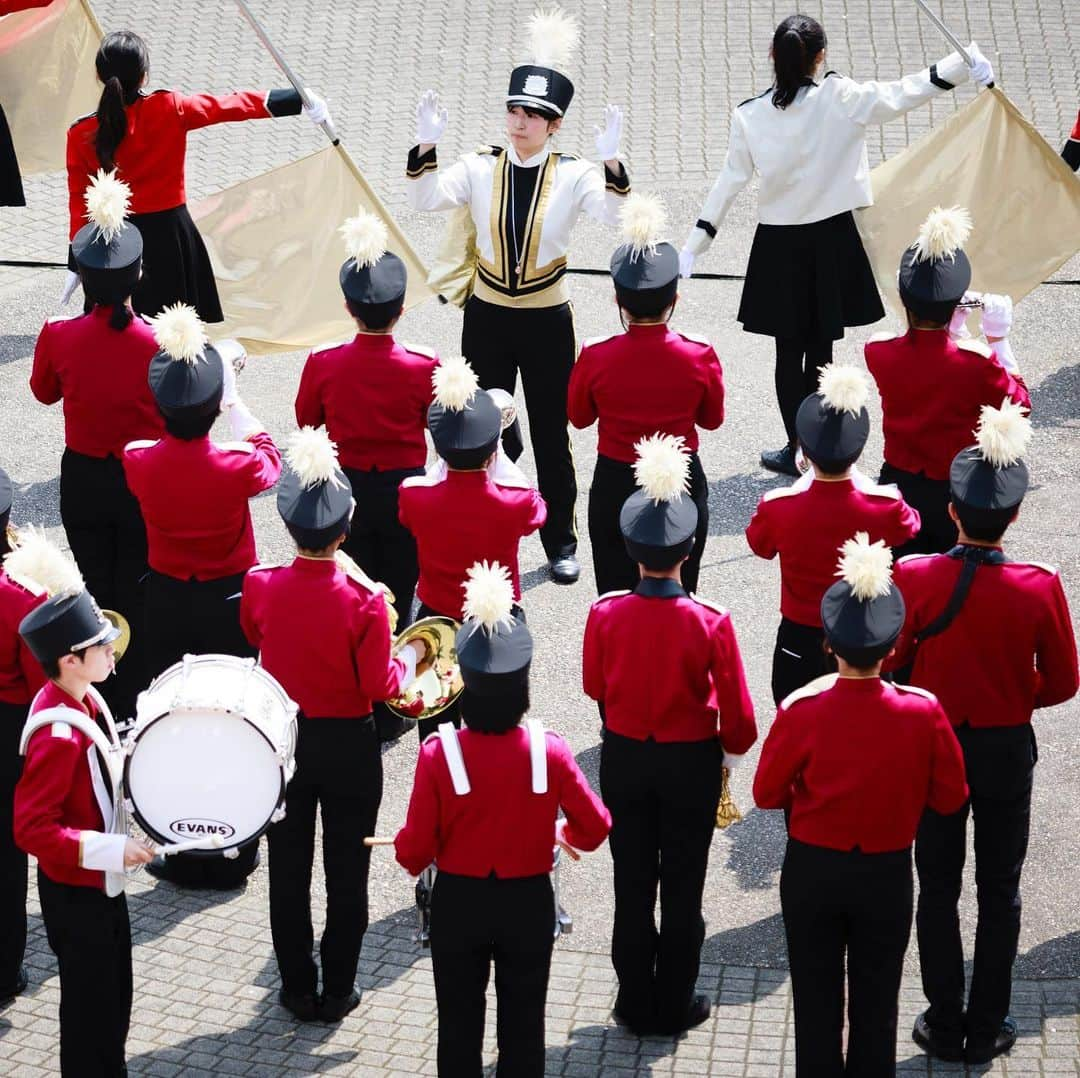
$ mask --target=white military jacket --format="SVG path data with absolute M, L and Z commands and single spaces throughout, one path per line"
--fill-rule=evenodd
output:
M 420 211 L 444 211 L 468 205 L 476 231 L 477 259 L 474 294 L 487 302 L 514 307 L 547 307 L 564 303 L 569 298 L 565 280 L 566 258 L 572 228 L 582 212 L 603 223 L 616 226 L 623 200 L 630 190 L 627 172 L 616 179 L 602 168 L 573 155 L 546 149 L 523 162 L 514 149 L 491 146 L 466 154 L 448 168 L 439 168 L 433 151 L 418 159 L 414 149 L 407 172 L 409 206 Z M 541 165 L 526 223 L 521 272 L 514 288 L 510 272 L 513 253 L 506 250 L 507 218 L 510 208 L 510 164 L 528 168 Z
M 804 225 L 873 203 L 865 133 L 867 125 L 883 123 L 897 117 L 969 78 L 969 68 L 955 52 L 930 68 L 893 82 L 858 82 L 830 71 L 820 83 L 807 82 L 786 110 L 771 105 L 772 89 L 739 105 L 733 112 L 726 161 L 687 240 L 687 246 L 696 256 L 707 249 L 739 191 L 748 183 L 755 171 L 761 176 L 757 212 L 762 225 Z

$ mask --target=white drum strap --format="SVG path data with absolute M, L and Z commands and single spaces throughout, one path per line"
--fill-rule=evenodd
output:
M 39 730 L 54 723 L 64 723 L 79 730 L 93 742 L 106 761 L 110 761 L 116 748 L 93 721 L 81 711 L 61 705 L 29 715 L 23 727 L 19 749 L 20 755 L 25 755 L 27 745 L 32 736 Z
M 532 793 L 537 794 L 546 794 L 548 790 L 546 735 L 542 723 L 538 720 L 527 720 L 525 724 L 529 734 L 532 783 Z
M 462 796 L 470 793 L 471 789 L 462 754 L 457 731 L 452 723 L 446 722 L 438 725 L 438 733 L 450 773 L 454 790 L 457 795 Z

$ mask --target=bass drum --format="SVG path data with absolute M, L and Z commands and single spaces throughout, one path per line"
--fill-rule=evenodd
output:
M 150 837 L 161 844 L 204 840 L 222 845 L 198 853 L 213 857 L 257 838 L 283 814 L 284 791 L 293 774 L 297 734 L 296 706 L 278 682 L 253 660 L 224 655 L 188 656 L 158 676 L 138 698 L 135 722 L 125 742 L 124 791 L 130 812 Z

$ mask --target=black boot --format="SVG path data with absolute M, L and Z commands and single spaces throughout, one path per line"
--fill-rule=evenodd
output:
M 798 478 L 801 474 L 796 464 L 795 451 L 792 446 L 788 445 L 779 450 L 771 451 L 763 451 L 760 456 L 760 464 L 766 469 L 778 473 Z

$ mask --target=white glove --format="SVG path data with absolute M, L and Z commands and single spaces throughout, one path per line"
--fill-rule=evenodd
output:
M 246 366 L 247 354 L 240 342 L 232 338 L 223 338 L 214 342 L 214 347 L 222 359 L 224 376 L 223 380 L 224 386 L 221 407 L 225 409 L 232 407 L 239 398 L 237 386 L 237 372 Z
M 607 104 L 604 111 L 604 127 L 594 126 L 595 144 L 598 156 L 601 161 L 613 160 L 618 157 L 623 126 L 623 112 L 617 105 Z
M 419 145 L 433 145 L 437 143 L 445 131 L 448 121 L 448 110 L 440 105 L 438 93 L 433 90 L 428 90 L 422 96 L 416 108 L 416 140 Z
M 233 438 L 238 441 L 243 441 L 258 433 L 265 431 L 265 426 L 252 414 L 243 401 L 237 398 L 229 408 L 228 415 Z
M 679 273 L 682 278 L 690 278 L 693 272 L 694 264 L 696 257 L 687 247 L 683 247 L 679 254 Z
M 68 269 L 65 279 L 65 284 L 60 299 L 61 305 L 67 305 L 70 301 L 75 292 L 79 288 L 81 281 L 79 275 Z
M 1015 357 L 1008 338 L 1003 338 L 994 342 L 990 346 L 996 357 L 1007 372 L 1014 376 L 1019 376 L 1020 372 L 1018 363 Z
M 986 337 L 1002 338 L 1007 337 L 1011 329 L 1013 318 L 1013 304 L 1010 296 L 984 293 L 982 297 L 983 306 L 982 317 L 982 330 Z
M 994 81 L 994 74 L 992 66 L 976 44 L 972 42 L 968 46 L 966 50 L 972 62 L 970 69 L 972 80 L 980 85 L 985 86 Z
M 324 99 L 306 87 L 304 91 L 311 104 L 303 106 L 303 113 L 315 126 L 320 126 L 326 123 L 331 123 L 331 118 L 327 103 Z
M 236 373 L 232 364 L 227 357 L 223 355 L 223 389 L 221 401 L 221 409 L 230 409 L 239 402 Z
M 960 302 L 955 309 L 948 326 L 948 333 L 951 339 L 965 339 L 971 336 L 967 326 L 967 321 L 972 309 L 961 304 L 980 301 L 981 296 L 976 292 L 966 291 L 961 298 Z

